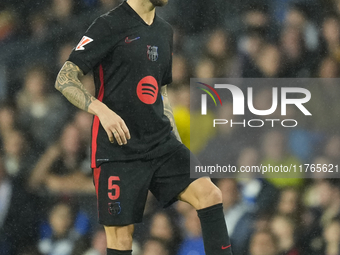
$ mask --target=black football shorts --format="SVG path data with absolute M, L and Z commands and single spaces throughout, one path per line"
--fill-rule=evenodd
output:
M 190 178 L 190 152 L 184 145 L 180 145 L 176 150 L 160 157 L 148 160 L 144 159 L 129 161 L 105 162 L 98 168 L 93 168 L 93 178 L 97 194 L 99 223 L 108 226 L 119 226 L 142 222 L 143 214 L 148 192 L 149 189 L 160 203 L 165 207 L 169 206 L 176 201 L 178 196 L 194 179 Z

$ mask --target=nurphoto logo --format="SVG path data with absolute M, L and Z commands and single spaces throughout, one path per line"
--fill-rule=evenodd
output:
M 219 101 L 221 106 L 223 105 L 220 94 L 221 96 L 225 93 L 232 96 L 233 116 L 244 116 L 246 108 L 251 114 L 258 116 L 268 116 L 273 114 L 277 109 L 280 103 L 281 110 L 280 115 L 287 116 L 287 105 L 293 105 L 306 116 L 312 116 L 311 112 L 303 105 L 310 101 L 311 97 L 311 93 L 308 89 L 299 87 L 271 87 L 272 96 L 271 100 L 273 105 L 268 109 L 256 109 L 254 105 L 254 94 L 253 87 L 248 87 L 243 90 L 236 85 L 228 84 L 215 84 L 212 86 L 202 82 L 196 82 L 196 84 L 202 85 L 207 88 L 195 86 L 206 93 L 201 94 L 201 115 L 207 115 L 208 102 L 207 95 L 211 97 L 216 107 L 217 105 L 214 95 L 216 96 Z M 228 124 L 231 128 L 236 125 L 241 125 L 244 127 L 263 127 L 267 123 L 273 127 L 278 123 L 283 127 L 296 127 L 299 122 L 295 119 L 286 119 L 268 118 L 244 119 L 241 121 L 236 121 L 232 119 L 223 119 L 213 119 L 213 128 L 217 125 L 224 125 Z

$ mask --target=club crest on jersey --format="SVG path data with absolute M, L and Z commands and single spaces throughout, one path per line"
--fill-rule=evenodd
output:
M 79 43 L 76 48 L 76 51 L 81 50 L 85 50 L 84 46 L 92 42 L 93 40 L 93 39 L 86 36 L 83 36 L 83 37 Z
M 156 61 L 158 58 L 158 47 L 156 46 L 147 45 L 147 56 L 150 61 Z
M 120 202 L 111 202 L 113 203 L 109 203 L 108 206 L 108 210 L 110 214 L 114 216 L 120 214 L 121 212 L 121 207 Z

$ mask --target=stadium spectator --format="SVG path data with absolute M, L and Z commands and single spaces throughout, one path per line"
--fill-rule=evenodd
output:
M 300 194 L 302 193 L 297 189 L 292 187 L 288 187 L 281 190 L 280 195 L 278 202 L 277 209 L 277 214 L 283 215 L 289 217 L 296 224 L 301 222 L 301 216 L 303 212 L 302 204 Z
M 48 38 L 48 21 L 46 17 L 45 13 L 33 13 L 29 18 L 29 26 L 30 40 L 35 43 L 39 44 L 45 42 Z
M 334 165 L 338 165 L 338 164 L 340 161 L 340 135 L 336 135 L 338 134 L 334 135 L 331 135 L 327 140 L 324 149 L 323 153 Z
M 242 20 L 245 26 L 244 30 L 249 30 L 256 29 L 262 32 L 263 34 L 268 35 L 269 33 L 268 29 L 270 28 L 269 25 L 270 19 L 268 11 L 268 5 L 264 4 L 256 3 L 252 3 L 245 7 Z
M 325 247 L 323 253 L 323 254 L 328 255 L 339 254 L 340 252 L 340 223 L 339 219 L 336 219 L 332 221 L 325 227 L 323 234 L 325 241 Z
M 323 38 L 325 41 L 325 49 L 326 47 L 324 54 L 332 57 L 337 60 L 338 63 L 340 60 L 340 25 L 338 16 L 332 15 L 334 16 L 329 16 L 324 19 L 322 26 L 322 32 Z
M 259 32 L 255 30 L 250 30 L 252 31 L 247 31 L 247 33 L 239 39 L 238 45 L 239 55 L 239 71 L 238 69 L 239 76 L 237 74 L 236 77 L 244 77 L 246 78 L 253 77 L 258 77 L 258 73 L 254 62 L 259 53 L 262 46 L 265 42 L 264 38 L 263 37 Z
M 256 214 L 256 216 L 254 224 L 254 229 L 253 233 L 261 232 L 264 231 L 268 231 L 270 228 L 270 222 L 272 215 L 272 213 L 270 212 L 262 212 L 264 213 L 260 213 Z
M 321 189 L 320 193 L 322 196 L 320 205 L 323 210 L 321 211 L 323 212 L 320 221 L 321 225 L 324 227 L 329 223 L 335 218 L 340 215 L 340 187 L 337 179 L 333 180 L 332 179 L 328 179 L 323 182 L 322 191 Z M 329 197 L 327 197 L 327 192 L 329 195 Z
M 8 9 L 6 10 L 7 9 L 3 10 L 0 10 L 0 43 L 3 43 L 11 39 L 15 34 L 16 30 L 15 13 L 12 11 Z
M 307 218 L 309 222 L 305 229 L 307 230 L 304 234 L 305 246 L 304 246 L 306 250 L 309 249 L 311 253 L 320 253 L 322 249 L 323 244 L 322 237 L 322 232 L 334 219 L 340 215 L 340 196 L 339 185 L 336 179 L 325 179 L 319 181 L 317 186 L 319 199 L 318 200 L 318 205 L 315 207 L 309 207 Z
M 42 156 L 31 174 L 29 182 L 31 189 L 37 191 L 43 186 L 48 191 L 55 194 L 66 193 L 75 194 L 81 192 L 94 193 L 92 177 L 88 176 L 88 172 L 86 169 L 82 169 L 84 160 L 86 160 L 86 148 L 82 146 L 80 135 L 77 129 L 74 125 L 70 124 L 64 128 L 59 142 L 50 146 Z
M 320 206 L 322 201 L 320 191 L 325 179 L 329 176 L 327 172 L 315 172 L 310 176 L 313 178 L 304 189 L 303 198 L 303 204 L 307 207 L 315 208 Z M 327 167 L 331 164 L 331 160 L 328 158 L 324 156 L 318 156 L 314 158 L 313 164 L 319 164 L 323 167 Z
M 30 172 L 36 159 L 34 155 L 35 152 L 33 150 L 29 150 L 29 145 L 26 140 L 22 131 L 12 131 L 8 133 L 4 136 L 4 153 L 3 157 L 6 168 L 7 173 L 11 178 L 16 179 L 23 185 L 25 186 L 27 177 L 30 175 Z
M 205 46 L 204 51 L 202 55 L 214 61 L 216 70 L 215 71 L 215 76 L 213 76 L 217 78 L 224 77 L 228 77 L 232 72 L 234 70 L 235 52 L 231 43 L 231 39 L 224 29 L 220 28 L 213 31 L 209 37 Z
M 241 195 L 235 179 L 219 179 L 217 185 L 220 189 L 222 193 L 223 201 L 223 205 L 225 214 L 225 218 L 228 223 L 228 232 L 231 240 L 233 253 L 242 255 L 243 254 L 247 254 L 247 250 L 246 248 L 250 238 L 252 232 L 253 218 L 247 205 L 248 204 L 243 203 Z
M 0 136 L 1 148 L 3 145 L 3 140 L 6 135 L 13 131 L 17 130 L 17 124 L 15 116 L 16 116 L 16 112 L 15 107 L 10 104 L 6 103 L 3 103 L 0 107 L 0 120 L 1 118 L 0 125 Z
M 282 70 L 281 53 L 276 45 L 267 44 L 262 47 L 260 51 L 258 56 L 255 59 L 255 63 L 257 70 L 258 68 L 258 74 L 254 77 L 263 78 L 271 78 L 280 77 L 281 75 Z
M 26 247 L 34 245 L 37 240 L 37 227 L 41 208 L 37 208 L 36 199 L 26 192 L 22 184 L 10 179 L 8 175 L 2 158 L 0 156 L 0 255 L 16 255 L 22 250 L 26 250 Z
M 267 166 L 271 165 L 272 166 L 290 166 L 291 164 L 295 165 L 299 165 L 300 163 L 298 159 L 290 154 L 288 150 L 287 152 L 285 141 L 285 135 L 283 131 L 277 130 L 271 130 L 264 134 L 262 139 L 261 144 L 263 155 L 263 159 L 262 164 Z M 274 177 L 267 179 L 277 187 L 293 186 L 297 186 L 302 185 L 304 179 L 298 179 L 302 175 L 298 172 L 294 173 L 290 173 L 289 178 L 279 178 L 278 174 L 274 172 L 270 173 L 267 173 L 266 177 Z
M 179 228 L 177 224 L 170 214 L 168 214 L 164 212 L 159 212 L 155 214 L 154 214 L 150 224 L 150 229 L 149 233 L 151 238 L 156 238 L 162 240 L 168 249 L 171 255 L 172 254 L 176 254 L 178 250 L 181 239 Z
M 173 66 L 172 73 L 173 81 L 171 85 L 171 87 L 176 87 L 182 85 L 188 85 L 189 80 L 190 76 L 189 77 L 190 73 L 189 68 L 186 58 L 182 55 L 178 54 L 174 55 L 173 56 Z
M 303 36 L 300 30 L 296 27 L 286 27 L 281 34 L 280 51 L 283 53 L 282 58 L 284 69 L 282 73 L 282 77 L 311 77 L 311 69 L 309 61 L 310 57 L 310 53 L 306 48 Z
M 306 44 L 306 48 L 310 51 L 314 51 L 318 49 L 319 43 L 318 34 L 318 30 L 315 25 L 313 21 L 309 19 L 308 10 L 308 6 L 307 6 L 302 3 L 292 3 L 286 15 L 285 20 L 285 25 L 288 26 L 294 27 L 300 30 L 303 35 L 304 40 Z
M 251 211 L 256 214 L 262 215 L 263 213 L 270 214 L 274 211 L 273 205 L 277 200 L 279 192 L 274 186 L 261 176 L 262 173 L 254 172 L 248 173 L 239 173 L 241 178 L 239 182 L 240 188 L 244 202 L 247 203 Z M 261 159 L 259 152 L 255 147 L 244 147 L 240 152 L 237 161 L 237 165 L 239 169 L 242 167 L 258 167 Z
M 301 254 L 297 248 L 296 245 L 296 226 L 293 221 L 293 220 L 288 217 L 289 216 L 285 216 L 275 215 L 271 221 L 271 230 L 277 238 L 278 242 L 278 246 L 279 254 L 292 255 L 297 255 Z
M 66 24 L 73 16 L 74 8 L 74 2 L 69 0 L 52 0 L 50 8 L 51 8 L 51 18 L 52 20 L 61 24 Z
M 51 228 L 51 234 L 39 240 L 38 245 L 39 250 L 42 254 L 51 255 L 68 255 L 75 254 L 75 251 L 85 252 L 86 246 L 85 239 L 81 236 L 79 232 L 75 230 L 73 226 L 75 219 L 75 212 L 73 207 L 68 203 L 62 202 L 58 202 L 53 205 L 49 214 L 48 222 Z
M 93 235 L 92 241 L 91 244 L 92 244 L 90 249 L 89 249 L 82 255 L 106 255 L 106 237 L 105 232 L 103 228 L 99 228 Z
M 201 231 L 200 224 L 196 211 L 192 208 L 190 208 L 186 213 L 184 216 L 185 218 L 185 223 L 184 221 L 185 228 L 184 239 L 180 246 L 180 247 L 179 251 L 177 255 L 188 255 L 192 254 L 203 255 L 205 254 L 204 249 L 202 236 Z
M 143 249 L 143 253 L 142 251 L 141 255 L 157 255 L 161 254 L 168 255 L 173 254 L 175 253 L 170 253 L 169 249 L 167 247 L 166 243 L 161 239 L 153 238 L 149 238 L 145 243 Z
M 205 79 L 210 78 L 214 78 L 216 73 L 216 64 L 212 59 L 205 57 L 207 58 L 201 58 L 197 63 L 194 71 L 196 79 L 197 78 Z
M 277 241 L 275 237 L 271 232 L 263 230 L 264 231 L 259 231 L 253 234 L 250 243 L 250 255 L 278 255 L 278 248 Z
M 62 98 L 48 91 L 48 86 L 49 80 L 46 68 L 42 66 L 32 66 L 28 70 L 24 80 L 24 86 L 20 92 L 19 90 L 17 99 L 19 116 L 18 117 L 19 123 L 32 138 L 35 148 L 43 149 L 56 140 L 62 127 L 63 126 L 68 115 L 68 111 Z

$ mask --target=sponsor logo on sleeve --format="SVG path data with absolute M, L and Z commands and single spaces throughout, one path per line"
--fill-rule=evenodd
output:
M 85 36 L 83 36 L 83 37 L 79 43 L 76 48 L 76 51 L 81 50 L 85 50 L 84 46 L 92 42 L 93 40 L 92 38 Z

